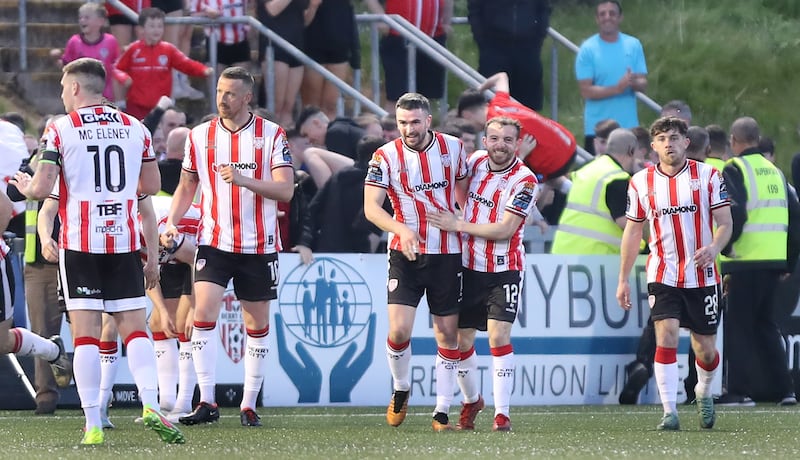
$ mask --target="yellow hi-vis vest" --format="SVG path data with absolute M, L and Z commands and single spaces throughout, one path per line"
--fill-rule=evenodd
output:
M 37 221 L 39 206 L 39 202 L 32 200 L 26 200 L 25 221 L 25 244 L 24 259 L 26 263 L 32 263 L 36 262 L 37 253 L 37 246 L 36 242 L 37 238 Z
M 733 244 L 735 259 L 723 256 L 720 258 L 722 271 L 726 273 L 726 265 L 739 262 L 786 261 L 787 254 L 788 208 L 786 190 L 786 182 L 781 170 L 760 154 L 753 154 L 734 158 L 728 161 L 738 166 L 743 175 L 745 188 L 747 195 L 747 220 L 743 226 L 741 235 Z
M 558 224 L 551 250 L 552 254 L 619 254 L 623 231 L 612 217 L 606 203 L 606 190 L 609 183 L 616 180 L 629 180 L 630 176 L 611 156 L 603 155 L 571 174 L 573 185 L 568 195 L 566 205 Z
M 726 163 L 725 160 L 723 160 L 719 158 L 711 157 L 707 157 L 704 162 L 704 163 L 708 164 L 712 166 L 716 169 L 721 172 L 723 171 Z

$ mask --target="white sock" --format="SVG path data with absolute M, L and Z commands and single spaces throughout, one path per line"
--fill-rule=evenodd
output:
M 98 401 L 101 374 L 99 352 L 99 340 L 88 337 L 77 337 L 75 341 L 75 345 L 73 357 L 74 378 L 76 387 L 86 419 L 86 430 L 96 426 L 102 428 L 100 412 Z
M 505 346 L 493 348 L 491 350 L 493 357 L 493 385 L 494 397 L 495 415 L 502 414 L 508 417 L 510 409 L 510 402 L 514 381 L 514 374 L 515 370 L 514 361 L 514 355 L 512 346 L 510 344 Z
M 474 346 L 468 351 L 461 354 L 461 359 L 459 363 L 457 382 L 462 394 L 464 403 L 473 403 L 479 400 L 480 394 L 479 375 L 477 369 L 477 357 L 475 353 Z
M 14 354 L 21 356 L 32 356 L 50 361 L 55 360 L 59 355 L 59 348 L 55 343 L 36 334 L 24 328 L 11 328 L 10 333 L 14 341 L 12 349 Z
M 266 329 L 258 331 L 247 330 L 246 353 L 244 359 L 245 376 L 244 379 L 243 398 L 240 407 L 240 411 L 248 408 L 255 409 L 257 405 L 257 398 L 263 384 L 264 377 L 269 350 L 267 336 L 269 329 L 268 326 Z
M 163 411 L 171 411 L 175 408 L 179 371 L 179 358 L 178 353 L 177 340 L 173 338 L 168 338 L 161 333 L 153 333 L 153 347 L 155 352 L 159 394 L 159 405 Z
M 99 353 L 101 379 L 100 379 L 98 404 L 102 407 L 106 406 L 110 403 L 112 398 L 113 388 L 116 378 L 118 359 L 120 355 L 117 341 L 110 341 L 108 342 L 100 342 Z
M 174 411 L 183 412 L 191 412 L 192 408 L 192 401 L 197 381 L 192 354 L 192 348 L 191 341 L 184 337 L 184 341 L 179 341 L 179 381 L 177 398 Z
M 654 374 L 663 408 L 666 413 L 672 413 L 677 414 L 677 405 L 678 367 L 676 356 L 676 348 L 657 347 L 654 365 Z
M 393 379 L 393 389 L 400 391 L 409 391 L 410 387 L 409 368 L 410 367 L 411 353 L 410 341 L 400 344 L 394 344 L 387 340 L 386 350 L 388 363 Z
M 719 362 L 719 355 L 717 352 L 714 361 L 704 367 L 713 367 L 710 371 L 703 368 L 698 360 L 696 360 L 695 365 L 697 372 L 697 376 L 698 380 L 695 389 L 696 397 L 707 397 L 711 396 L 711 386 L 718 368 Z
M 147 335 L 144 331 L 134 332 L 125 339 L 126 345 L 129 369 L 137 386 L 139 393 L 139 397 L 144 407 L 148 405 L 157 410 L 161 409 L 158 403 L 158 379 L 157 375 L 155 354 L 152 343 Z
M 454 394 L 454 389 L 456 384 L 460 359 L 460 352 L 456 349 L 446 349 L 439 347 L 435 363 L 435 374 L 436 382 L 435 386 L 436 392 L 436 406 L 433 413 L 443 412 L 448 415 Z
M 216 363 L 217 357 L 217 346 L 218 340 L 216 326 L 216 322 L 195 322 L 191 341 L 194 364 L 198 384 L 200 391 L 200 401 L 211 404 L 215 404 Z

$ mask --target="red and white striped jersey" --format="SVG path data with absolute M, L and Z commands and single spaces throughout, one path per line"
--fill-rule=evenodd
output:
M 139 228 L 137 190 L 142 162 L 155 161 L 150 133 L 143 124 L 131 116 L 105 105 L 97 105 L 80 108 L 57 120 L 48 127 L 44 134 L 45 152 L 55 153 L 61 168 L 58 185 L 59 191 L 59 216 L 62 223 L 59 244 L 61 248 L 85 253 L 108 254 L 133 252 L 139 249 Z
M 239 170 L 242 175 L 261 181 L 271 181 L 273 169 L 292 166 L 290 150 L 284 130 L 276 124 L 263 118 L 252 115 L 250 121 L 234 133 L 226 128 L 220 118 L 215 118 L 192 129 L 186 147 L 183 169 L 198 174 L 201 191 L 202 217 L 198 239 L 198 245 L 208 245 L 226 252 L 253 254 L 264 254 L 277 252 L 281 250 L 277 216 L 277 202 L 261 196 L 244 187 L 239 187 L 225 182 L 217 171 L 218 167 L 230 164 Z
M 220 12 L 222 17 L 229 18 L 247 17 L 246 11 L 247 7 L 246 0 L 193 0 L 190 9 L 193 12 L 203 12 L 206 8 L 210 8 Z M 218 29 L 218 42 L 225 44 L 235 44 L 247 40 L 247 32 L 249 28 L 246 24 L 238 23 L 235 24 L 229 23 L 216 26 L 209 26 L 204 28 L 206 36 L 211 36 L 214 29 Z
M 469 189 L 464 208 L 464 219 L 468 222 L 480 224 L 501 222 L 505 210 L 522 217 L 519 227 L 509 240 L 490 240 L 465 233 L 462 234 L 463 245 L 462 260 L 463 266 L 473 271 L 488 272 L 502 272 L 512 270 L 524 270 L 525 254 L 523 239 L 525 219 L 536 202 L 538 194 L 536 176 L 518 158 L 503 171 L 490 171 L 488 153 L 484 150 L 479 150 L 469 157 L 468 162 Z
M 628 189 L 627 218 L 637 222 L 649 220 L 650 229 L 649 254 L 646 264 L 647 280 L 681 288 L 691 288 L 712 286 L 719 283 L 720 277 L 715 264 L 702 270 L 694 264 L 693 255 L 699 249 L 710 244 L 713 238 L 713 210 L 730 204 L 722 173 L 709 165 L 688 159 L 680 172 L 673 176 L 667 176 L 655 165 L 638 172 L 632 178 Z
M 423 151 L 417 151 L 410 148 L 399 138 L 384 145 L 375 152 L 370 162 L 365 185 L 385 188 L 392 204 L 395 219 L 419 234 L 421 238 L 419 250 L 421 254 L 453 254 L 461 252 L 459 237 L 456 233 L 443 231 L 430 224 L 427 218 L 427 214 L 442 211 L 455 212 L 456 206 L 455 187 L 456 181 L 466 177 L 466 156 L 461 143 L 457 138 L 434 131 L 431 142 Z M 389 249 L 401 250 L 400 239 L 397 235 L 389 233 Z
M 200 205 L 197 203 L 192 203 L 184 216 L 179 221 L 176 225 L 179 232 L 196 246 L 198 232 L 202 218 Z M 152 202 L 158 222 L 158 231 L 160 235 L 167 231 L 166 223 L 172 201 L 172 197 L 168 196 L 151 196 Z

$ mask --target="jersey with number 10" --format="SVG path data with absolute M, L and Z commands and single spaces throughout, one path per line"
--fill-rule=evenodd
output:
M 138 120 L 110 106 L 96 105 L 78 109 L 52 123 L 45 132 L 45 152 L 54 152 L 61 169 L 59 180 L 59 214 L 62 224 L 59 246 L 64 249 L 93 254 L 112 254 L 133 252 L 139 249 L 139 225 L 137 191 L 142 162 L 155 161 L 150 132 Z

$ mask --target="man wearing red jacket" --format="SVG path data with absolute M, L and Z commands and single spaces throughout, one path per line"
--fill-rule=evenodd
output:
M 504 71 L 491 76 L 478 89 L 482 91 L 489 89 L 495 91 L 495 97 L 489 102 L 487 112 L 487 120 L 500 116 L 506 116 L 519 121 L 522 126 L 521 136 L 523 143 L 519 150 L 518 155 L 530 169 L 547 180 L 554 179 L 565 174 L 569 168 L 574 158 L 577 144 L 573 135 L 562 125 L 511 99 L 509 92 L 509 81 L 508 76 Z
M 125 111 L 139 119 L 144 118 L 156 105 L 161 96 L 170 95 L 172 90 L 172 70 L 174 69 L 192 76 L 209 76 L 213 70 L 186 56 L 172 44 L 163 41 L 165 13 L 157 8 L 144 8 L 139 16 L 139 25 L 143 28 L 142 39 L 132 43 L 118 61 L 116 67 L 130 76 L 130 87 L 127 94 Z

